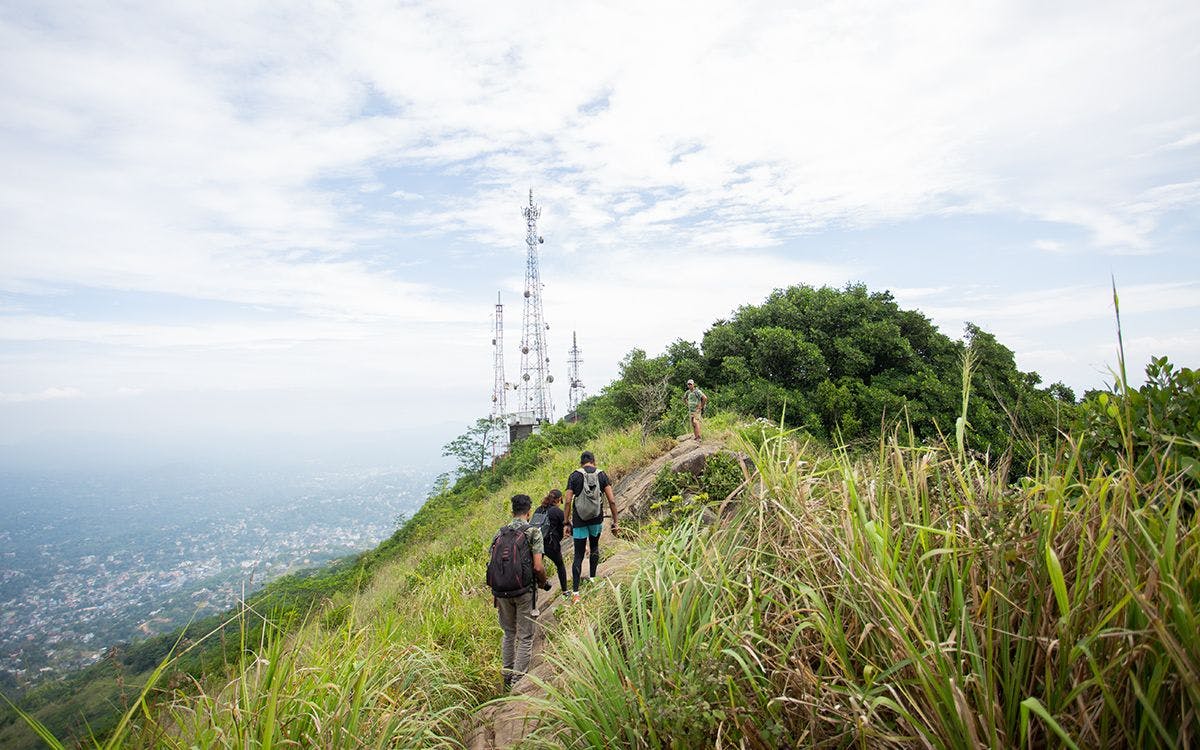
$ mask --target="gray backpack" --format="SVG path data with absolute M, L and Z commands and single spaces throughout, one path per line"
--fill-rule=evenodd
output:
M 603 493 L 600 486 L 599 469 L 590 473 L 581 469 L 583 476 L 583 487 L 574 504 L 574 515 L 579 519 L 581 523 L 589 525 L 599 523 L 603 518 Z

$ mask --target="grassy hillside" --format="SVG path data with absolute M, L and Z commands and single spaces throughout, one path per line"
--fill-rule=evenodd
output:
M 223 649 L 238 656 L 200 680 L 182 676 L 173 661 L 165 663 L 147 700 L 148 712 L 134 711 L 109 739 L 117 747 L 193 746 L 264 747 L 291 740 L 306 746 L 337 747 L 388 746 L 413 747 L 455 746 L 461 723 L 472 707 L 497 696 L 500 683 L 498 649 L 500 632 L 483 579 L 486 547 L 495 529 L 509 517 L 508 499 L 520 491 L 539 498 L 549 487 L 561 487 L 578 462 L 579 447 L 543 447 L 538 464 L 530 472 L 489 492 L 486 482 L 460 482 L 457 490 L 433 497 L 387 545 L 395 556 L 371 568 L 367 586 L 334 592 L 296 632 L 274 626 L 270 613 L 247 606 Z M 643 445 L 638 435 L 624 431 L 606 434 L 588 443 L 615 476 L 641 464 L 665 445 L 655 440 Z
M 297 629 L 316 611 L 326 625 L 343 622 L 359 593 L 372 590 L 377 575 L 385 570 L 390 580 L 400 577 L 410 578 L 413 590 L 420 590 L 417 583 L 442 574 L 456 558 L 478 557 L 478 548 L 466 549 L 469 537 L 463 537 L 463 521 L 483 519 L 488 508 L 501 508 L 507 501 L 502 485 L 534 488 L 521 482 L 536 481 L 565 481 L 566 467 L 577 462 L 578 446 L 590 433 L 577 427 L 558 425 L 524 444 L 495 471 L 465 478 L 431 499 L 397 533 L 374 549 L 322 568 L 305 571 L 272 582 L 249 598 L 244 609 L 202 619 L 172 633 L 114 648 L 104 661 L 65 679 L 44 685 L 27 695 L 17 704 L 60 737 L 104 736 L 116 727 L 124 711 L 137 703 L 141 688 L 167 658 L 171 661 L 158 683 L 190 689 L 205 681 L 205 675 L 225 675 L 238 669 L 246 645 L 253 646 Z M 0 747 L 20 749 L 44 746 L 15 711 L 0 702 Z M 624 456 L 628 443 L 637 454 L 641 449 L 634 437 L 613 437 L 598 444 L 611 446 L 617 457 Z

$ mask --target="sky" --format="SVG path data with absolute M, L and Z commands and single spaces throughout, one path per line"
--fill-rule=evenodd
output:
M 436 457 L 442 444 L 489 411 L 493 374 L 490 319 L 498 292 L 505 306 L 508 377 L 518 376 L 528 190 L 542 208 L 540 259 L 557 416 L 566 410 L 566 357 L 573 331 L 583 353 L 582 378 L 592 394 L 616 376 L 620 358 L 635 346 L 656 355 L 675 339 L 698 341 L 713 323 L 785 286 L 863 284 L 925 314 L 954 339 L 973 321 L 1015 351 L 1018 366 L 1081 391 L 1111 382 L 1117 354 L 1111 285 L 1118 285 L 1126 354 L 1135 374 L 1155 355 L 1194 368 L 1200 362 L 1200 5 L 1194 2 L 479 3 L 459 2 L 0 2 L 0 445 L 12 457 L 39 446 L 66 461 L 89 450 L 120 445 L 127 456 L 245 445 L 257 450 L 376 450 L 402 461 Z

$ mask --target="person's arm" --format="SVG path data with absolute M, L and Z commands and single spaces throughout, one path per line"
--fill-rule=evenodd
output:
M 571 520 L 572 516 L 571 512 L 573 499 L 575 494 L 570 485 L 570 477 L 568 480 L 568 486 L 564 494 L 564 532 L 569 532 L 572 527 Z M 566 533 L 563 534 L 565 539 Z
M 533 566 L 536 580 L 538 584 L 543 585 L 547 582 L 543 560 L 543 554 L 539 553 L 533 553 Z
M 611 528 L 614 534 L 616 533 L 618 526 L 618 516 L 614 493 L 610 484 L 605 487 L 604 491 L 608 501 L 612 520 L 611 523 Z
M 700 410 L 702 413 L 707 404 L 708 400 L 707 396 L 701 391 L 701 399 Z
M 567 536 L 567 522 L 565 514 L 561 508 L 556 507 L 552 510 L 557 516 L 557 520 L 559 527 L 562 531 L 560 536 L 560 540 Z
M 546 583 L 545 569 L 543 561 L 544 547 L 544 541 L 540 531 L 535 527 L 529 527 L 527 530 L 527 537 L 531 547 L 531 553 L 535 582 L 540 587 L 545 587 Z

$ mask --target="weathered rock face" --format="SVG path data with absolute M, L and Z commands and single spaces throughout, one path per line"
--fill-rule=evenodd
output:
M 651 489 L 656 477 L 664 466 L 669 466 L 672 471 L 685 471 L 698 475 L 703 469 L 708 457 L 723 450 L 721 443 L 697 443 L 689 438 L 661 456 L 647 466 L 617 481 L 613 487 L 620 511 L 634 517 L 644 515 L 651 501 Z

